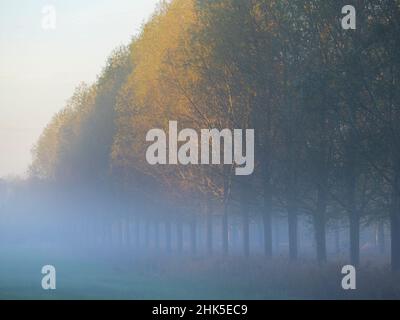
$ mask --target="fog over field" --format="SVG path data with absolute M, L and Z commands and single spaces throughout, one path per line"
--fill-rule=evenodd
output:
M 0 93 L 0 299 L 399 299 L 400 293 L 400 62 L 399 58 L 400 8 L 399 0 L 359 1 L 349 7 L 344 1 L 292 0 L 174 0 L 158 2 L 90 2 L 39 7 L 29 4 L 18 13 L 8 0 L 0 5 L 11 13 L 0 34 L 1 55 Z M 38 28 L 28 28 L 23 17 L 36 11 Z
M 396 297 L 397 284 L 387 280 L 390 246 L 389 233 L 386 224 L 362 223 L 360 238 L 361 270 L 358 275 L 359 289 L 354 292 L 347 292 L 341 289 L 342 267 L 348 263 L 348 223 L 340 220 L 330 223 L 326 233 L 329 262 L 321 265 L 315 261 L 315 243 L 312 221 L 306 216 L 300 214 L 298 224 L 298 261 L 289 261 L 287 217 L 279 212 L 274 213 L 272 221 L 272 246 L 273 258 L 265 258 L 261 212 L 252 212 L 249 223 L 249 256 L 244 255 L 243 218 L 233 207 L 228 221 L 229 253 L 224 252 L 222 235 L 223 225 L 223 213 L 216 208 L 208 217 L 203 211 L 197 214 L 169 211 L 155 199 L 151 209 L 113 197 L 107 192 L 101 195 L 85 190 L 66 190 L 41 184 L 37 185 L 31 184 L 8 189 L 8 199 L 2 202 L 0 249 L 4 260 L 0 269 L 2 291 L 1 298 L 34 299 L 188 299 L 290 299 L 295 298 L 332 299 Z M 53 265 L 57 271 L 57 289 L 52 292 L 44 291 L 40 284 L 42 279 L 41 268 L 46 265 Z

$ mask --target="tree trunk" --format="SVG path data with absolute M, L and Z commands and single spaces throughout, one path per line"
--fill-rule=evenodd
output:
M 145 229 L 144 231 L 145 235 L 144 233 L 145 239 L 145 248 L 148 249 L 149 249 L 150 245 L 150 224 L 148 218 L 146 218 L 145 223 Z
M 392 205 L 390 217 L 391 227 L 391 265 L 393 271 L 400 271 L 400 161 L 398 161 L 398 166 L 395 175 L 392 197 Z
M 249 206 L 249 202 L 252 195 L 249 192 L 249 187 L 251 183 L 250 177 L 241 177 L 242 187 L 240 198 L 240 204 L 242 219 L 243 246 L 243 253 L 245 257 L 249 257 L 250 253 L 250 227 Z
M 243 226 L 242 224 L 243 230 L 243 252 L 245 257 L 249 257 L 250 253 L 250 235 L 249 228 L 250 230 L 249 219 L 249 214 L 247 210 L 245 208 L 245 210 L 243 213 Z
M 155 220 L 154 223 L 154 233 L 155 249 L 158 251 L 160 249 L 160 245 L 159 224 L 158 220 Z
M 399 220 L 398 213 L 397 211 L 392 210 L 390 218 L 391 222 L 391 262 L 392 270 L 395 271 L 400 271 L 400 244 L 399 246 L 400 239 L 399 235 L 400 231 L 400 224 Z
M 350 227 L 349 229 L 350 233 L 350 261 L 353 266 L 358 266 L 360 261 L 360 215 L 356 203 L 356 196 L 357 180 L 355 164 L 355 157 L 351 144 L 348 153 L 348 163 L 347 182 L 348 204 L 349 221 Z M 354 139 L 351 140 L 354 141 Z
M 326 249 L 326 239 L 325 220 L 324 213 L 320 212 L 321 213 L 317 213 L 314 217 L 315 235 L 316 244 L 317 258 L 317 262 L 321 263 L 325 262 L 327 260 Z
M 224 206 L 224 212 L 222 218 L 222 251 L 224 255 L 228 255 L 229 253 L 229 247 L 228 228 L 228 212 L 227 203 L 225 203 Z
M 165 231 L 166 245 L 166 249 L 167 253 L 171 253 L 172 251 L 172 246 L 171 229 L 171 225 L 170 221 L 166 221 L 165 224 Z
M 123 232 L 123 239 L 124 245 L 125 247 L 129 247 L 130 242 L 129 225 L 129 218 L 126 218 L 122 220 Z
M 107 247 L 111 246 L 111 241 L 110 237 L 111 233 L 110 231 L 109 224 L 108 222 L 104 222 L 103 225 L 104 239 L 104 243 Z
M 280 250 L 280 233 L 281 229 L 280 227 L 280 223 L 279 219 L 275 219 L 275 223 L 274 224 L 275 226 L 273 230 L 274 230 L 274 238 L 275 250 L 276 254 L 279 254 Z
M 385 253 L 385 236 L 384 223 L 383 221 L 379 221 L 377 227 L 377 244 L 379 253 L 382 255 Z
M 326 186 L 321 183 L 318 188 L 317 209 L 316 213 L 314 216 L 315 235 L 317 256 L 317 260 L 320 264 L 327 260 L 326 247 L 326 223 L 325 218 L 327 203 L 327 199 Z
M 264 195 L 264 210 L 262 218 L 263 218 L 264 249 L 264 253 L 266 257 L 271 257 L 272 255 L 272 248 L 273 244 L 272 237 L 272 219 L 271 210 L 270 199 L 266 199 L 266 195 Z
M 197 251 L 197 225 L 196 216 L 193 216 L 191 221 L 190 224 L 190 241 L 191 253 L 192 255 L 196 255 Z
M 117 239 L 119 248 L 123 247 L 124 243 L 123 234 L 123 228 L 124 226 L 123 222 L 123 218 L 116 223 L 117 230 L 116 231 L 117 234 L 116 234 L 118 241 Z
M 297 260 L 298 256 L 298 245 L 297 241 L 298 235 L 297 236 L 298 226 L 298 222 L 297 211 L 294 205 L 293 204 L 289 206 L 288 211 L 288 226 L 289 248 L 289 256 L 290 260 Z
M 341 252 L 340 241 L 340 231 L 339 227 L 335 227 L 334 232 L 335 249 L 335 252 L 337 256 L 339 256 Z
M 232 166 L 230 169 L 226 166 L 224 166 L 224 185 L 223 206 L 222 227 L 222 251 L 223 255 L 227 256 L 229 253 L 229 242 L 228 223 L 229 225 L 228 216 L 228 205 L 230 193 L 230 183 Z
M 354 208 L 351 214 L 350 215 L 350 260 L 352 265 L 354 266 L 358 266 L 360 262 L 360 250 L 359 246 L 360 240 L 360 220 L 358 211 Z
M 134 221 L 134 244 L 137 249 L 141 248 L 140 247 L 140 221 L 138 217 L 136 217 Z
M 264 139 L 263 154 L 264 162 L 263 171 L 264 169 L 263 176 L 263 213 L 262 217 L 263 221 L 263 239 L 264 253 L 266 257 L 271 257 L 273 250 L 272 227 L 272 207 L 271 184 L 270 163 L 268 160 L 270 156 L 267 150 L 270 150 L 268 142 L 269 141 L 268 137 L 272 134 L 269 132 Z M 271 117 L 267 117 L 268 125 L 267 129 L 271 130 Z
M 212 213 L 211 209 L 208 205 L 206 215 L 206 241 L 207 253 L 208 255 L 212 255 L 213 251 L 213 235 L 212 222 L 213 224 Z
M 176 225 L 177 231 L 177 252 L 180 254 L 182 254 L 183 250 L 183 225 L 181 221 L 179 220 L 178 220 Z

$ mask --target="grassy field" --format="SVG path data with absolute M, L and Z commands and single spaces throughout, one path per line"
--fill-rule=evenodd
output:
M 301 261 L 294 264 L 289 262 L 284 258 L 276 258 L 270 261 L 260 257 L 253 257 L 248 260 L 239 257 L 221 258 L 157 257 L 143 256 L 139 259 L 129 251 L 111 251 L 107 254 L 89 250 L 74 250 L 41 249 L 25 248 L 12 249 L 0 249 L 0 299 L 357 299 L 361 298 L 374 299 L 388 298 L 393 299 L 400 299 L 400 276 L 391 274 L 386 267 L 365 266 L 357 272 L 357 290 L 345 291 L 341 289 L 341 265 L 332 263 L 321 267 L 305 261 Z M 57 289 L 45 291 L 41 287 L 41 267 L 47 264 L 55 265 L 57 272 Z

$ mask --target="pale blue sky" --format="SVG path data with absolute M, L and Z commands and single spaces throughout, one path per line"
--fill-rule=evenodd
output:
M 31 160 L 31 149 L 44 127 L 55 113 L 62 108 L 77 84 L 83 81 L 92 83 L 102 68 L 108 56 L 114 48 L 121 44 L 127 44 L 133 35 L 138 33 L 142 24 L 155 9 L 158 0 L 55 0 L 51 1 L 33 0 L 0 0 L 0 177 L 10 175 L 24 175 Z M 56 10 L 56 28 L 52 30 L 42 30 L 43 8 L 47 5 L 52 5 Z

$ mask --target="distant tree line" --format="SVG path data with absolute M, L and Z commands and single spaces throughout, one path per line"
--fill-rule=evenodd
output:
M 182 233 L 180 223 L 189 219 L 194 227 L 198 216 L 206 217 L 207 247 L 212 252 L 212 217 L 218 214 L 221 218 L 220 230 L 223 252 L 229 254 L 229 218 L 231 214 L 240 215 L 243 238 L 243 254 L 250 255 L 250 222 L 255 216 L 262 217 L 265 256 L 273 256 L 272 218 L 275 213 L 287 216 L 289 253 L 291 260 L 298 259 L 298 216 L 308 216 L 313 222 L 317 261 L 327 261 L 326 233 L 328 222 L 347 219 L 349 227 L 349 256 L 352 264 L 358 265 L 360 260 L 360 225 L 366 221 L 390 224 L 391 262 L 394 271 L 400 268 L 400 0 L 352 1 L 357 10 L 357 30 L 343 30 L 340 21 L 344 1 L 294 0 L 175 0 L 161 3 L 157 10 L 128 47 L 121 47 L 112 54 L 95 84 L 79 86 L 65 108 L 56 115 L 43 132 L 34 150 L 31 178 L 54 182 L 65 187 L 80 186 L 106 191 L 131 204 L 130 208 L 141 208 L 141 214 L 164 219 L 168 236 L 172 221 L 177 223 L 178 234 Z M 178 120 L 179 126 L 193 128 L 254 128 L 256 135 L 256 167 L 253 176 L 241 177 L 233 175 L 234 165 L 193 166 L 151 166 L 145 161 L 146 132 L 153 128 L 167 128 L 169 120 Z M 126 214 L 136 215 L 134 209 Z

